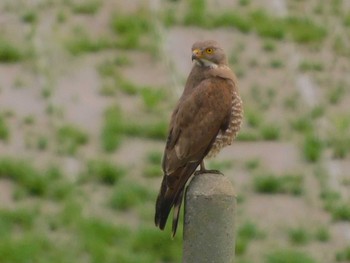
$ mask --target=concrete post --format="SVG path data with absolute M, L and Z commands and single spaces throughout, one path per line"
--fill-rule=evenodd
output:
M 235 222 L 235 210 L 236 198 L 232 184 L 227 177 L 219 174 L 201 174 L 194 177 L 187 189 L 185 199 L 184 239 L 183 244 L 183 263 L 234 263 L 235 232 L 234 228 Z

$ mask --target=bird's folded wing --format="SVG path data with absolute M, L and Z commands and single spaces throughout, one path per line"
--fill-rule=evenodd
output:
M 226 85 L 232 85 L 228 81 L 218 78 L 204 80 L 185 98 L 180 103 L 170 125 L 170 131 L 164 155 L 163 166 L 165 173 L 169 175 L 173 171 L 189 162 L 197 162 L 202 160 L 208 152 L 217 135 L 220 130 L 229 120 L 231 105 L 231 95 L 230 88 Z

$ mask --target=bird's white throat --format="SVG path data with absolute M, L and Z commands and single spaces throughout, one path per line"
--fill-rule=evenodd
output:
M 201 60 L 196 60 L 197 65 L 202 66 L 213 68 L 217 68 L 218 66 L 217 64 L 213 62 L 206 59 L 199 59 Z

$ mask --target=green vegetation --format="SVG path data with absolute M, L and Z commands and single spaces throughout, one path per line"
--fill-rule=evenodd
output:
M 147 109 L 152 110 L 154 110 L 159 104 L 159 103 L 165 99 L 165 93 L 161 90 L 150 87 L 144 87 L 141 91 L 141 96 L 145 105 Z
M 266 256 L 265 263 L 316 263 L 316 261 L 310 256 L 304 252 L 301 252 L 293 250 L 277 250 L 273 252 L 271 252 Z
M 336 261 L 341 262 L 343 262 L 350 261 L 350 247 L 347 247 L 342 250 L 338 251 L 336 255 Z
M 32 166 L 27 162 L 23 161 L 19 161 L 8 157 L 4 157 L 0 159 L 0 178 L 8 178 L 14 181 L 27 190 L 29 194 L 36 195 L 44 195 L 47 188 L 47 182 L 48 184 L 47 178 L 44 178 L 42 174 L 41 174 Z
M 79 146 L 85 145 L 88 141 L 88 135 L 81 129 L 71 124 L 67 124 L 62 126 L 57 130 L 56 135 L 58 143 L 58 149 L 60 153 L 73 155 L 74 154 L 75 154 Z
M 159 139 L 165 139 L 168 125 L 165 121 L 147 122 L 148 123 L 133 122 L 130 118 L 126 119 L 118 107 L 109 107 L 105 112 L 105 121 L 102 130 L 102 145 L 104 149 L 108 152 L 114 151 L 119 145 L 123 136 L 140 137 L 144 138 Z
M 92 15 L 96 13 L 99 9 L 101 5 L 101 1 L 95 0 L 87 0 L 89 1 L 79 2 L 75 2 L 71 4 L 71 8 L 73 12 L 79 14 Z
M 123 211 L 124 210 L 130 209 L 138 205 L 142 204 L 148 199 L 153 201 L 155 197 L 147 188 L 133 181 L 123 180 L 117 184 L 113 190 L 113 193 L 110 199 L 110 206 L 114 209 Z
M 315 233 L 315 239 L 321 242 L 326 242 L 330 240 L 331 236 L 331 235 L 328 228 L 325 226 L 321 226 L 319 227 L 318 227 Z
M 264 11 L 260 9 L 247 12 L 233 11 L 226 11 L 221 14 L 215 14 L 207 11 L 206 0 L 191 0 L 187 9 L 188 10 L 184 17 L 183 22 L 184 25 L 193 25 L 206 28 L 221 27 L 230 27 L 235 28 L 242 32 L 246 33 L 254 31 L 261 37 L 279 40 L 285 39 L 287 37 L 298 43 L 304 44 L 313 43 L 317 43 L 323 40 L 327 34 L 327 30 L 323 27 L 315 23 L 308 18 L 296 17 L 291 17 L 281 18 L 269 15 Z
M 0 115 L 0 140 L 5 140 L 5 141 L 9 139 L 10 133 L 9 128 L 7 122 L 5 118 L 1 113 Z
M 118 39 L 115 45 L 119 48 L 124 49 L 141 49 L 145 47 L 144 45 L 141 45 L 141 38 L 151 34 L 154 29 L 150 13 L 145 10 L 140 10 L 133 14 L 127 14 L 117 13 L 112 16 L 110 24 L 113 31 L 118 37 Z
M 260 174 L 255 176 L 253 180 L 253 185 L 256 192 L 263 193 L 273 194 L 278 193 L 283 193 L 297 195 L 301 195 L 303 191 L 303 177 L 300 175 L 292 175 L 276 176 L 272 174 Z
M 69 52 L 73 55 L 79 55 L 84 53 L 97 52 L 112 47 L 112 45 L 111 41 L 105 38 L 98 37 L 91 38 L 85 29 L 78 27 L 80 28 L 75 28 L 75 29 L 72 35 L 66 42 L 66 47 Z
M 302 61 L 299 66 L 299 70 L 304 71 L 323 71 L 323 65 L 319 62 L 312 61 L 308 61 L 304 60 L 306 61 Z
M 38 17 L 36 12 L 33 10 L 28 10 L 22 14 L 22 21 L 26 23 L 30 23 L 32 24 L 37 22 L 38 21 Z
M 96 180 L 107 185 L 112 185 L 116 183 L 119 179 L 123 177 L 126 173 L 124 169 L 118 166 L 117 166 L 106 160 L 91 160 L 88 162 L 87 169 L 87 176 L 90 177 L 98 179 Z
M 350 205 L 346 203 L 341 203 L 335 206 L 336 207 L 331 208 L 331 212 L 334 220 L 345 221 L 350 221 Z
M 306 161 L 311 162 L 317 162 L 321 157 L 324 144 L 323 143 L 319 137 L 312 133 L 308 133 L 310 134 L 307 134 L 304 140 L 303 149 L 303 154 Z
M 9 41 L 3 38 L 0 38 L 0 63 L 10 63 L 17 62 L 23 59 L 23 54 L 16 45 L 15 45 Z
M 288 231 L 288 234 L 290 242 L 296 245 L 304 245 L 308 243 L 310 241 L 311 237 L 307 230 L 305 228 L 299 227 L 297 228 L 293 228 Z
M 245 254 L 249 244 L 252 240 L 264 238 L 264 235 L 261 230 L 259 230 L 257 226 L 253 223 L 248 221 L 246 223 L 239 227 L 237 234 L 235 251 L 236 255 L 241 255 Z
M 146 157 L 147 163 L 147 164 L 143 172 L 144 176 L 149 177 L 158 177 L 163 175 L 161 168 L 162 154 L 161 152 L 155 151 L 151 151 L 153 152 L 149 152 Z

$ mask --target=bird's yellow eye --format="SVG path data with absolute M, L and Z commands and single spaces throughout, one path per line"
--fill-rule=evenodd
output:
M 211 54 L 213 51 L 213 49 L 211 48 L 207 48 L 206 51 L 206 53 Z

